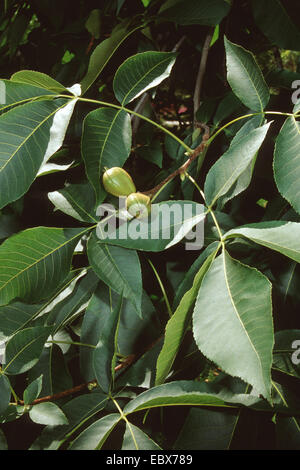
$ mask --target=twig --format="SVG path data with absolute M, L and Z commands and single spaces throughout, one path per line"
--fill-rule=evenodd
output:
M 196 126 L 200 127 L 204 129 L 204 133 L 200 145 L 196 147 L 191 155 L 187 161 L 176 170 L 169 175 L 160 183 L 151 189 L 142 193 L 151 197 L 155 195 L 163 186 L 175 177 L 186 172 L 188 168 L 195 159 L 205 150 L 206 144 L 209 138 L 210 134 L 209 127 L 202 123 L 196 122 Z
M 91 380 L 91 381 L 84 383 L 63 391 L 56 394 L 50 395 L 35 399 L 30 405 L 30 406 L 45 402 L 57 400 L 74 394 L 89 388 L 97 386 L 97 382 L 96 379 Z M 115 367 L 116 372 L 121 370 L 130 365 L 136 360 L 137 356 L 133 354 L 127 357 L 124 361 Z M 19 399 L 17 404 L 24 405 L 24 401 Z
M 207 60 L 213 33 L 212 28 L 207 35 L 205 39 L 202 51 L 199 68 L 197 76 L 196 81 L 193 100 L 194 106 L 194 121 L 196 121 L 196 113 L 200 105 L 201 93 L 202 86 L 205 73 Z

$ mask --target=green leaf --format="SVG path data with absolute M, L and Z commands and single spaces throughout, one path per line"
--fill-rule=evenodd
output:
M 161 145 L 159 141 L 158 140 L 154 140 L 154 141 L 147 145 L 142 145 L 144 146 L 138 147 L 135 152 L 138 156 L 151 163 L 154 164 L 160 168 L 162 168 L 163 162 L 163 153 Z
M 49 402 L 40 403 L 33 406 L 29 411 L 29 415 L 32 421 L 38 424 L 55 426 L 68 424 L 68 420 L 63 412 L 55 403 Z
M 8 450 L 8 447 L 5 435 L 1 429 L 0 430 L 0 450 Z
M 70 229 L 39 227 L 28 229 L 13 236 L 6 240 L 0 247 L 0 305 L 8 304 L 12 300 L 16 298 L 27 301 L 37 301 L 49 297 L 66 278 L 70 270 L 71 261 L 74 249 L 80 237 L 85 233 L 87 229 L 74 228 Z
M 56 426 L 46 426 L 38 437 L 31 446 L 29 450 L 57 450 L 65 441 L 69 437 L 75 432 L 90 419 L 103 409 L 107 402 L 107 396 L 106 396 L 99 392 L 92 392 L 72 399 L 62 406 L 62 410 L 68 421 L 68 425 Z
M 240 175 L 227 193 L 218 200 L 218 207 L 221 208 L 229 201 L 247 189 L 251 182 L 252 176 L 258 153 L 257 151 L 256 153 L 244 171 Z M 253 130 L 261 126 L 265 118 L 261 116 L 254 116 L 248 120 L 236 134 L 232 141 L 231 146 L 234 140 L 236 146 L 240 140 L 241 140 Z
M 49 192 L 48 197 L 55 207 L 57 209 L 81 222 L 93 223 L 97 223 L 96 214 L 96 204 L 95 193 L 92 186 L 88 183 L 83 183 L 79 184 L 69 184 L 63 189 L 56 191 Z
M 183 25 L 191 25 L 196 24 L 214 26 L 220 23 L 225 16 L 229 13 L 230 7 L 229 3 L 224 0 L 211 0 L 208 2 L 205 0 L 197 0 L 197 3 L 193 0 L 167 0 L 162 6 L 159 11 L 160 16 L 170 21 Z
M 300 168 L 300 131 L 299 122 L 293 117 L 287 118 L 280 131 L 277 137 L 274 154 L 274 161 L 273 165 L 274 169 L 274 176 L 277 187 L 282 196 L 289 202 L 298 213 L 300 213 L 300 192 L 299 188 Z
M 224 398 L 221 393 L 213 393 L 204 391 L 201 383 L 194 381 L 183 381 L 172 382 L 154 387 L 142 393 L 128 403 L 123 409 L 123 413 L 127 414 L 151 408 L 166 406 L 206 406 L 231 408 L 235 408 L 237 404 L 242 403 L 249 406 L 257 402 L 258 398 L 254 396 L 243 394 L 236 395 L 228 392 Z
M 265 246 L 270 249 L 276 251 L 289 258 L 290 258 L 299 263 L 300 261 L 300 223 L 294 222 L 275 221 L 273 222 L 263 222 L 255 224 L 251 224 L 235 229 L 231 230 L 225 234 L 225 238 L 228 239 L 236 237 L 244 237 L 249 239 L 258 244 Z
M 118 330 L 118 350 L 122 355 L 127 356 L 143 349 L 146 344 L 151 344 L 157 337 L 160 326 L 155 309 L 145 292 L 143 292 L 141 309 L 143 313 L 143 318 L 137 315 L 132 307 L 132 301 L 123 299 L 122 313 Z M 101 333 L 107 320 L 110 316 L 112 311 L 117 307 L 119 300 L 119 295 L 113 291 L 104 283 L 100 282 L 98 287 L 91 298 L 85 312 L 81 327 L 80 341 L 85 344 L 89 344 L 93 346 L 97 345 Z M 93 380 L 95 375 L 92 365 L 93 348 L 83 346 L 80 349 L 80 364 L 81 374 L 86 381 Z M 123 378 L 126 375 L 127 371 L 121 374 Z M 127 370 L 131 371 L 134 365 Z M 145 367 L 142 372 L 145 374 Z M 155 361 L 152 362 L 154 368 Z
M 47 95 L 53 95 L 53 92 L 44 89 L 39 87 L 27 84 L 14 82 L 5 79 L 0 81 L 0 109 L 2 112 L 14 105 L 22 104 L 25 101 L 33 99 L 39 97 Z
M 288 14 L 280 0 L 252 0 L 252 8 L 255 21 L 263 33 L 269 40 L 272 44 L 275 44 L 281 48 L 291 50 L 300 50 L 300 34 L 299 30 Z
M 209 359 L 217 364 L 227 373 L 240 378 L 253 386 L 255 390 L 269 400 L 271 391 L 271 375 L 272 351 L 274 341 L 273 334 L 271 292 L 271 285 L 268 279 L 258 271 L 233 259 L 225 251 L 216 258 L 203 279 L 196 302 L 193 315 L 193 331 L 195 340 L 201 352 Z
M 66 363 L 66 359 L 60 347 L 56 344 L 52 344 L 49 346 L 47 345 L 43 350 L 38 362 L 35 365 L 29 372 L 27 377 L 32 381 L 38 379 L 41 375 L 43 376 L 42 387 L 40 394 L 42 396 L 47 396 L 62 392 L 62 391 L 70 389 L 74 384 Z
M 128 58 L 118 69 L 115 75 L 113 83 L 113 87 L 115 95 L 119 102 L 123 105 L 125 105 L 129 103 L 146 91 L 158 85 L 169 76 L 176 59 L 176 54 L 169 52 L 146 51 L 148 52 L 142 52 Z
M 126 21 L 122 23 L 117 25 L 113 30 L 110 37 L 101 42 L 94 50 L 91 55 L 87 72 L 81 82 L 82 93 L 85 93 L 88 89 L 94 82 L 107 64 L 112 56 L 120 46 L 125 40 L 127 38 L 138 29 L 142 27 L 142 24 L 132 29 L 128 30 L 128 22 Z
M 41 101 L 33 102 L 18 106 L 0 116 L 0 136 L 1 142 L 0 175 L 0 184 L 1 188 L 0 199 L 0 208 L 21 197 L 29 188 L 41 168 L 58 149 L 61 145 L 75 104 L 75 100 L 66 105 L 66 100 L 45 100 Z
M 95 39 L 99 39 L 101 30 L 101 10 L 97 9 L 92 9 L 94 10 L 91 10 L 87 19 L 85 23 L 85 26 L 88 31 Z
M 85 309 L 86 305 L 97 286 L 99 280 L 95 273 L 90 269 L 83 277 L 76 282 L 74 289 L 68 288 L 68 292 L 69 294 L 55 305 L 53 307 L 49 313 L 46 324 L 53 327 L 53 333 L 57 332 L 61 328 L 68 322 L 70 322 L 73 316 L 77 315 Z
M 276 449 L 285 451 L 289 450 L 294 451 L 300 449 L 300 421 L 299 417 L 294 417 L 278 416 L 276 420 Z
M 43 375 L 40 375 L 40 376 L 29 384 L 26 388 L 23 393 L 23 396 L 24 404 L 27 405 L 31 404 L 40 394 L 42 389 L 42 385 Z
M 174 449 L 179 450 L 228 450 L 231 443 L 233 433 L 235 429 L 238 418 L 238 414 L 235 410 L 221 411 L 197 408 L 191 408 L 178 437 L 174 445 Z
M 51 92 L 56 93 L 65 94 L 70 92 L 64 86 L 54 79 L 46 74 L 38 71 L 28 70 L 22 70 L 15 73 L 11 76 L 11 81 L 31 85 L 37 87 L 42 88 Z
M 0 405 L 0 415 L 2 415 L 8 407 L 10 401 L 11 393 L 10 384 L 8 379 L 4 374 L 0 374 L 0 398 L 1 396 Z
M 67 450 L 97 450 L 101 449 L 109 435 L 118 423 L 120 419 L 119 413 L 114 413 L 105 416 L 94 423 L 84 430 L 71 444 Z
M 147 351 L 135 362 L 117 378 L 117 387 L 132 387 L 149 388 L 154 386 L 155 382 L 155 365 L 162 347 L 162 338 L 157 340 L 155 345 L 153 346 Z
M 269 101 L 270 96 L 269 91 L 262 74 L 253 54 L 242 47 L 231 42 L 225 37 L 225 43 L 227 70 L 227 79 L 233 91 L 243 104 L 253 111 L 262 112 Z
M 87 176 L 95 191 L 98 201 L 101 193 L 102 183 L 102 174 L 105 167 L 122 167 L 130 154 L 131 148 L 131 123 L 129 114 L 122 110 L 117 110 L 109 108 L 100 108 L 89 113 L 84 120 L 82 138 L 82 154 L 84 161 Z
M 121 451 L 138 450 L 162 450 L 146 433 L 144 433 L 141 429 L 134 425 L 130 423 L 126 423 L 126 427 L 125 431 Z
M 264 140 L 270 125 L 270 123 L 250 131 L 250 132 L 242 137 L 239 135 L 233 139 L 229 148 L 217 161 L 210 169 L 206 177 L 204 189 L 206 201 L 207 204 L 212 207 L 220 197 L 226 195 L 231 189 L 238 179 L 245 171 L 251 163 Z
M 273 363 L 272 368 L 290 376 L 300 378 L 300 330 L 293 329 L 291 330 L 286 330 L 278 331 L 275 335 L 275 341 L 273 359 Z
M 33 327 L 24 329 L 16 333 L 8 342 L 6 346 L 6 362 L 4 370 L 9 374 L 20 374 L 27 371 L 37 363 L 41 355 L 45 343 L 50 333 L 50 328 L 44 327 Z
M 42 304 L 27 304 L 20 302 L 15 301 L 5 306 L 1 306 L 0 311 L 0 340 L 3 341 L 7 340 L 16 332 L 21 329 L 26 325 L 40 312 L 42 308 Z
M 138 254 L 133 250 L 128 250 L 124 248 L 106 244 L 97 239 L 97 237 L 93 231 L 88 241 L 87 250 L 89 260 L 92 268 L 99 278 L 109 286 L 116 292 L 131 300 L 138 314 L 141 314 L 142 284 L 141 269 Z
M 101 332 L 98 343 L 93 355 L 93 365 L 97 381 L 104 392 L 109 393 L 113 387 L 115 371 L 114 370 L 116 362 L 118 330 L 122 308 L 122 297 L 121 295 L 117 306 L 110 314 Z
M 186 243 L 189 243 L 189 249 L 200 249 L 203 243 L 202 230 L 205 217 L 204 206 L 192 201 L 175 201 L 166 201 L 156 204 L 151 204 L 151 215 L 142 219 L 133 218 L 132 220 L 121 223 L 119 228 L 110 225 L 110 221 L 106 222 L 105 219 L 98 224 L 97 231 L 97 235 L 101 243 L 116 245 L 135 250 L 149 251 L 156 252 L 165 250 L 178 243 L 186 237 Z M 103 230 L 105 226 L 108 226 L 107 230 Z M 194 232 L 191 230 L 196 227 Z
M 202 256 L 204 262 L 195 276 L 192 287 L 184 294 L 176 310 L 166 325 L 164 342 L 163 347 L 159 355 L 157 362 L 157 368 L 155 385 L 158 385 L 164 382 L 170 371 L 184 336 L 191 317 L 190 311 L 197 296 L 203 277 L 216 255 L 218 247 L 215 246 L 213 251 L 207 256 L 207 254 Z

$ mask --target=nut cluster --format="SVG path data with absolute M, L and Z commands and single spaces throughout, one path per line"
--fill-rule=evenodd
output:
M 117 167 L 112 167 L 114 168 L 106 169 L 103 175 L 103 185 L 105 190 L 109 193 L 117 197 L 126 197 L 126 209 L 131 216 L 138 218 L 142 218 L 149 215 L 151 208 L 151 201 L 149 196 L 140 192 L 136 192 L 136 187 L 130 175 L 123 168 Z

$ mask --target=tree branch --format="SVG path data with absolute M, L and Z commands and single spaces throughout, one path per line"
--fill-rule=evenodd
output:
M 188 168 L 195 159 L 205 150 L 206 144 L 210 136 L 210 131 L 209 127 L 202 123 L 196 122 L 196 126 L 200 127 L 204 129 L 204 133 L 200 145 L 196 147 L 191 155 L 187 161 L 176 170 L 169 175 L 160 183 L 151 189 L 147 191 L 143 191 L 143 194 L 153 197 L 163 186 L 175 177 L 186 172 Z
M 205 39 L 202 51 L 200 63 L 195 85 L 193 101 L 194 105 L 194 121 L 196 121 L 196 113 L 200 105 L 202 85 L 206 69 L 206 65 L 211 42 L 213 34 L 213 30 L 211 29 L 207 35 Z

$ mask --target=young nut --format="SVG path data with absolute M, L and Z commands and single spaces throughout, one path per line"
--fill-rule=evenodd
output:
M 137 193 L 133 193 L 128 196 L 126 200 L 126 209 L 131 216 L 138 218 L 142 218 L 148 216 L 151 210 L 151 202 L 150 197 L 142 193 L 138 192 Z
M 127 196 L 136 191 L 136 188 L 133 181 L 131 177 L 123 168 L 117 167 L 113 167 L 106 170 L 103 175 L 103 185 L 105 190 L 109 193 L 117 197 L 123 196 Z

